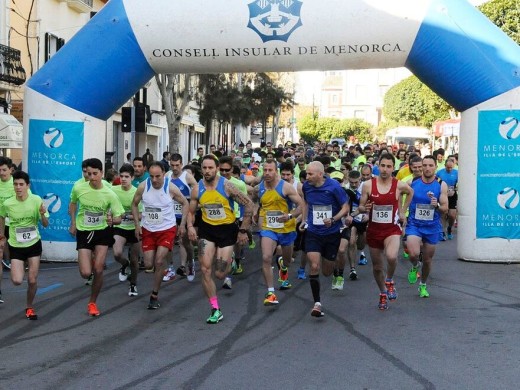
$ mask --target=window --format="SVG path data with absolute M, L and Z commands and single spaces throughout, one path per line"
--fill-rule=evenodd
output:
M 45 36 L 45 62 L 46 62 L 65 44 L 65 40 L 51 33 L 46 33 Z

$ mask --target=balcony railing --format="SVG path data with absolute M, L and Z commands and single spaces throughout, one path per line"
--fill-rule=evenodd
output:
M 25 82 L 26 78 L 26 73 L 21 63 L 20 51 L 4 45 L 0 45 L 0 80 L 12 84 L 17 85 L 21 85 Z
M 77 11 L 85 13 L 85 12 L 89 12 L 92 10 L 93 6 L 93 0 L 67 0 L 68 6 L 77 10 Z

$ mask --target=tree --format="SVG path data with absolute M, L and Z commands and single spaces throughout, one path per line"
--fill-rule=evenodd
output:
M 516 42 L 520 45 L 520 5 L 518 0 L 492 0 L 478 7 L 482 13 L 488 17 L 491 21 L 501 29 Z
M 298 127 L 300 135 L 306 142 L 311 142 L 317 140 L 322 140 L 327 142 L 332 138 L 343 138 L 347 139 L 352 136 L 362 142 L 371 141 L 373 137 L 371 132 L 372 126 L 371 124 L 360 119 L 350 118 L 351 119 L 322 118 L 314 119 L 311 113 L 298 120 Z
M 407 125 L 431 127 L 434 121 L 448 119 L 450 118 L 450 111 L 454 111 L 452 107 L 433 92 L 415 76 L 410 76 L 389 89 L 384 98 L 384 103 L 383 112 L 386 119 L 402 125 Z

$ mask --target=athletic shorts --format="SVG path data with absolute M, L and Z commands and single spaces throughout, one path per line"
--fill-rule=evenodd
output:
M 296 232 L 282 233 L 277 233 L 273 231 L 269 230 L 261 230 L 259 233 L 260 237 L 266 237 L 271 239 L 276 242 L 277 242 L 278 245 L 285 246 L 292 246 L 297 236 Z
M 9 237 L 9 226 L 5 225 L 7 226 L 5 226 L 4 235 L 6 239 L 6 243 L 8 241 Z
M 406 227 L 406 237 L 412 236 L 416 236 L 421 238 L 424 243 L 432 245 L 436 245 L 440 240 L 441 235 L 442 231 L 442 228 L 432 227 L 423 227 L 412 224 L 408 224 Z
M 341 239 L 346 239 L 344 240 L 350 241 L 351 235 L 351 227 L 342 227 L 344 228 L 340 229 Z
M 301 250 L 305 252 L 305 231 L 300 231 L 299 228 L 301 223 L 299 221 L 296 226 L 296 235 L 297 233 L 293 246 L 293 252 L 297 252 Z
M 367 229 L 367 245 L 370 247 L 382 250 L 384 249 L 384 243 L 385 239 L 391 236 L 396 235 L 401 237 L 402 233 L 402 229 L 397 225 L 393 225 L 390 230 L 387 228 L 379 230 L 373 229 Z
M 172 251 L 174 245 L 176 234 L 177 228 L 178 227 L 174 226 L 170 228 L 165 230 L 152 232 L 142 227 L 142 246 L 143 252 L 151 251 L 155 251 L 159 246 L 167 248 L 170 251 Z
M 198 234 L 199 240 L 203 239 L 213 243 L 219 248 L 223 248 L 234 245 L 237 241 L 238 232 L 239 226 L 234 222 L 230 224 L 216 225 L 212 225 L 205 222 L 201 219 L 199 225 L 198 230 Z
M 455 192 L 454 196 L 448 197 L 448 208 L 451 209 L 457 209 L 458 194 Z
M 117 227 L 113 227 L 113 233 L 114 237 L 116 235 L 122 237 L 126 240 L 126 244 L 134 244 L 138 242 L 138 240 L 135 234 L 135 230 L 131 230 L 123 229 Z
M 30 258 L 41 256 L 42 252 L 42 243 L 40 239 L 36 243 L 28 247 L 14 247 L 8 244 L 10 255 L 10 259 L 26 261 Z
M 308 253 L 316 252 L 320 253 L 323 259 L 331 261 L 335 261 L 340 244 L 341 239 L 341 235 L 339 232 L 326 235 L 318 235 L 308 231 L 306 231 L 305 238 L 305 252 Z
M 100 230 L 91 230 L 93 231 L 85 230 L 86 231 L 77 230 L 76 235 L 77 246 L 76 247 L 77 250 L 81 249 L 85 249 L 94 250 L 96 246 L 112 246 L 114 241 L 113 236 L 113 230 L 109 226 L 104 229 Z
M 351 225 L 351 227 L 356 227 L 356 228 L 358 235 L 361 235 L 366 232 L 368 223 L 367 222 L 363 223 L 355 221 L 353 221 Z

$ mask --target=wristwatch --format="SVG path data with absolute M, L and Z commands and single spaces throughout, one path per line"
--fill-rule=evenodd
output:
M 247 234 L 247 230 L 245 229 L 239 229 L 239 233 L 246 234 Z

